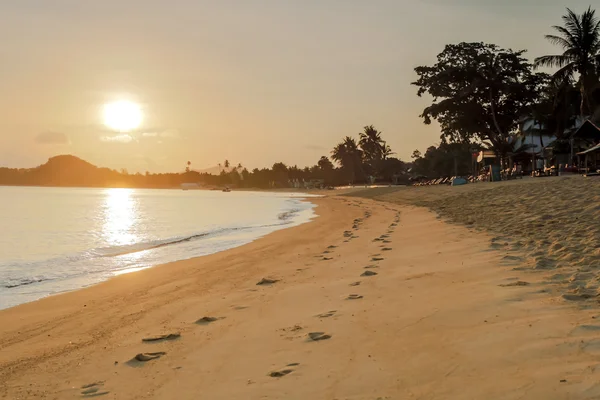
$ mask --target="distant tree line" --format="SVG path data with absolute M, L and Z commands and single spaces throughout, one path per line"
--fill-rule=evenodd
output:
M 120 171 L 97 167 L 74 156 L 64 155 L 50 158 L 47 163 L 35 168 L 23 169 L 0 168 L 0 185 L 70 186 L 114 187 L 167 188 L 178 187 L 185 183 L 195 183 L 210 187 L 232 186 L 246 188 L 275 188 L 315 186 L 333 186 L 382 182 L 407 182 L 407 164 L 392 156 L 392 150 L 382 138 L 381 133 L 371 125 L 366 127 L 358 136 L 358 141 L 350 137 L 345 137 L 331 152 L 331 159 L 323 155 L 314 166 L 301 168 L 297 166 L 289 166 L 282 162 L 278 162 L 267 168 L 248 170 L 239 163 L 235 166 L 228 160 L 218 166 L 219 174 L 201 173 L 193 170 L 191 161 L 186 162 L 182 172 L 153 174 L 149 172 L 130 174 L 124 168 Z

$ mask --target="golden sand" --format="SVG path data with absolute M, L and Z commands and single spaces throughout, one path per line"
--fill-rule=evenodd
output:
M 563 177 L 551 178 L 526 179 L 495 184 L 478 184 L 455 187 L 445 186 L 393 189 L 381 189 L 377 192 L 363 193 L 369 197 L 400 204 L 411 204 L 430 208 L 447 221 L 466 225 L 490 234 L 490 245 L 503 254 L 504 264 L 514 265 L 515 270 L 532 270 L 542 272 L 545 279 L 554 284 L 549 289 L 556 290 L 567 300 L 597 304 L 600 285 L 600 178 Z
M 444 223 L 426 209 L 369 200 L 336 196 L 317 200 L 319 217 L 313 222 L 272 234 L 248 245 L 206 257 L 173 263 L 118 277 L 93 287 L 0 311 L 0 399 L 78 399 L 95 397 L 111 399 L 450 399 L 591 399 L 600 396 L 600 372 L 597 368 L 600 351 L 600 323 L 596 323 L 596 309 L 577 309 L 572 302 L 558 301 L 549 291 L 544 276 L 507 265 L 504 240 L 462 226 Z M 485 211 L 465 201 L 475 226 L 480 226 Z M 391 201 L 400 201 L 401 192 L 371 191 L 372 196 L 391 196 Z M 483 200 L 487 197 L 476 188 L 467 197 Z M 506 201 L 495 197 L 496 206 L 506 209 Z M 532 189 L 507 187 L 513 194 Z M 452 201 L 446 198 L 437 207 L 450 207 Z M 506 219 L 498 220 L 508 230 Z

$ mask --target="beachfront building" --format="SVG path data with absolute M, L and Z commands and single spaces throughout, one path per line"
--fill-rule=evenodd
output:
M 580 153 L 592 148 L 596 146 L 600 141 L 600 128 L 595 124 L 589 120 L 587 120 L 570 136 L 571 152 L 572 155 Z
M 556 140 L 556 136 L 545 133 L 547 130 L 544 124 L 532 118 L 526 118 L 521 121 L 519 134 L 513 138 L 513 152 L 511 155 L 511 163 L 517 163 L 522 166 L 522 170 L 527 174 L 544 169 L 548 166 L 550 159 L 547 155 L 545 149 L 551 146 Z
M 570 136 L 571 154 L 575 153 L 579 170 L 582 173 L 596 172 L 600 167 L 600 128 L 588 119 Z

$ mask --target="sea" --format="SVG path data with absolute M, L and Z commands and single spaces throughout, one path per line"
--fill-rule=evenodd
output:
M 315 217 L 314 206 L 305 194 L 235 191 L 174 190 L 79 188 L 0 187 L 0 310 L 52 295 L 83 288 L 106 280 L 117 275 L 137 271 L 170 262 L 208 255 L 246 244 L 275 231 L 305 223 Z

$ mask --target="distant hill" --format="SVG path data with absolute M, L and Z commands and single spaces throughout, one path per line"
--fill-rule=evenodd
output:
M 44 164 L 34 168 L 24 169 L 0 168 L 0 185 L 33 186 L 87 187 L 125 187 L 148 188 L 179 188 L 184 183 L 192 183 L 213 186 L 224 184 L 231 185 L 231 180 L 219 176 L 220 171 L 219 167 L 208 169 L 204 172 L 193 171 L 189 172 L 152 174 L 147 175 L 122 173 L 111 169 L 98 167 L 73 155 L 60 155 L 51 158 Z
M 50 158 L 46 163 L 35 168 L 27 169 L 20 169 L 0 168 L 0 184 L 27 185 L 52 186 L 102 186 L 117 185 L 123 181 L 123 175 L 107 168 L 100 168 L 95 166 L 90 163 L 72 155 L 61 155 Z

